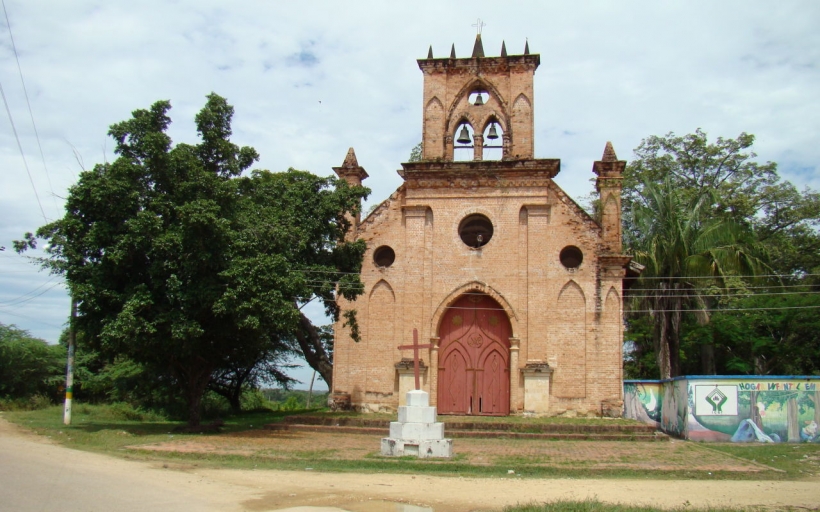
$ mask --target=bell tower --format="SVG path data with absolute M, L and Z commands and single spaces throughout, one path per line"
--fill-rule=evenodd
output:
M 485 57 L 481 35 L 478 33 L 470 58 L 457 58 L 453 44 L 449 58 L 434 58 L 431 46 L 427 58 L 416 61 L 424 75 L 422 157 L 423 161 L 486 160 L 530 160 L 534 156 L 533 85 L 534 72 L 540 63 L 540 55 L 529 53 L 528 42 L 522 55 L 507 55 L 506 46 L 503 42 L 500 57 Z

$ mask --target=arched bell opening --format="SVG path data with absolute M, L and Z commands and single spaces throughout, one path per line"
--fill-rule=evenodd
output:
M 503 128 L 496 118 L 492 117 L 488 122 L 483 132 L 483 143 L 484 141 L 482 156 L 482 160 L 500 160 L 504 157 L 503 146 Z
M 454 152 L 453 161 L 470 161 L 474 160 L 474 136 L 475 134 L 472 126 L 466 121 L 462 121 L 457 126 L 454 136 Z
M 468 100 L 471 105 L 476 106 L 481 106 L 487 103 L 487 101 L 489 98 L 489 94 L 486 90 L 478 89 L 470 93 Z

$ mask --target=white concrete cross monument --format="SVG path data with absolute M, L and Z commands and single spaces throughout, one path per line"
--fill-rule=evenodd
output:
M 401 456 L 412 455 L 420 458 L 441 457 L 448 458 L 452 456 L 452 439 L 444 439 L 444 424 L 436 421 L 437 417 L 437 407 L 429 405 L 429 394 L 419 388 L 419 370 L 418 349 L 430 347 L 418 344 L 418 333 L 414 328 L 414 344 L 400 348 L 414 348 L 414 362 L 416 382 L 416 389 L 406 392 L 406 406 L 399 406 L 398 415 L 398 421 L 390 423 L 389 437 L 381 439 L 381 454 L 385 456 Z

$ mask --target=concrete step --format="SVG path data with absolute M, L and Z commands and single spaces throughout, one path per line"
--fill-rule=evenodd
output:
M 631 425 L 591 425 L 554 423 L 480 422 L 448 421 L 448 417 L 439 417 L 445 424 L 445 436 L 452 438 L 504 438 L 561 440 L 636 441 L 652 442 L 661 441 L 668 441 L 669 437 L 648 425 L 637 424 Z M 284 418 L 283 422 L 266 425 L 265 429 L 309 432 L 345 433 L 388 436 L 390 420 L 353 417 L 339 417 L 297 415 Z

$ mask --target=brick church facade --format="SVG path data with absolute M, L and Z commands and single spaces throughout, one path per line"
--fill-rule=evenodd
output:
M 404 184 L 365 218 L 355 222 L 351 235 L 368 243 L 361 274 L 366 292 L 354 302 L 339 305 L 356 310 L 361 340 L 354 343 L 343 320 L 336 323 L 332 399 L 361 411 L 391 411 L 404 404 L 404 393 L 414 387 L 413 350 L 397 348 L 412 343 L 414 328 L 419 334 L 421 385 L 441 414 L 498 415 L 529 413 L 540 415 L 620 415 L 622 401 L 623 281 L 630 258 L 621 253 L 621 182 L 624 165 L 607 142 L 602 159 L 592 164 L 601 206 L 601 221 L 594 220 L 552 181 L 560 170 L 560 160 L 534 158 L 533 79 L 541 57 L 536 54 L 508 55 L 503 44 L 500 57 L 485 57 L 479 34 L 471 58 L 434 58 L 431 51 L 417 62 L 424 76 L 422 153 L 420 161 L 400 164 Z M 368 176 L 351 149 L 341 167 L 333 168 L 342 179 L 359 184 Z

